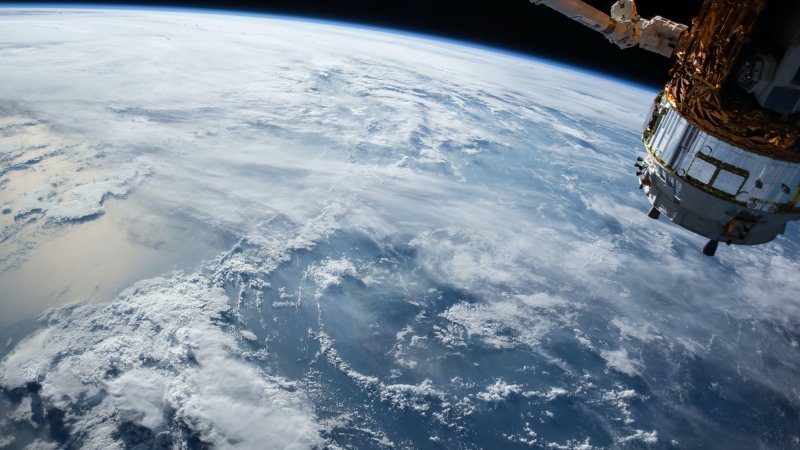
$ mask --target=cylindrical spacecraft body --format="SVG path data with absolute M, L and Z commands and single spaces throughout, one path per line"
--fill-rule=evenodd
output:
M 648 154 L 639 173 L 641 186 L 655 208 L 680 226 L 713 240 L 733 244 L 753 245 L 768 242 L 783 232 L 788 221 L 800 219 L 800 80 L 800 3 L 781 0 L 706 0 L 691 28 L 680 40 L 669 83 L 656 99 L 646 123 L 643 138 Z
M 657 100 L 644 136 L 644 142 L 649 154 L 647 159 L 646 172 L 641 174 L 645 192 L 650 202 L 673 222 L 710 239 L 737 244 L 753 245 L 769 242 L 784 231 L 787 222 L 800 218 L 800 163 L 776 160 L 733 145 L 694 126 L 678 112 L 663 93 Z

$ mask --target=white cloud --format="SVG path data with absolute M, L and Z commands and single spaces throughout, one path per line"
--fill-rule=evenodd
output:
M 93 181 L 73 187 L 64 194 L 64 199 L 58 203 L 46 209 L 47 220 L 51 222 L 70 221 L 78 220 L 98 214 L 102 212 L 102 205 L 108 196 L 122 196 L 128 193 L 144 176 L 135 170 L 129 170 L 110 176 L 106 179 Z
M 647 323 L 636 325 L 630 324 L 624 318 L 616 317 L 611 322 L 619 331 L 621 337 L 624 339 L 634 338 L 646 343 L 662 339 L 663 338 L 654 331 L 652 325 Z
M 136 423 L 152 430 L 159 431 L 164 425 L 166 385 L 167 379 L 158 371 L 146 368 L 139 368 L 125 372 L 119 377 L 107 383 L 107 389 L 113 397 L 113 402 L 122 420 Z
M 0 437 L 0 448 L 5 448 L 9 446 L 16 440 L 15 436 L 7 435 L 9 436 L 4 436 Z
M 551 401 L 559 397 L 565 396 L 569 394 L 569 391 L 561 387 L 553 387 L 546 391 L 527 391 L 523 393 L 527 397 L 537 397 L 542 398 L 548 401 Z
M 320 299 L 327 288 L 340 284 L 343 276 L 349 276 L 354 277 L 358 275 L 355 267 L 352 262 L 346 259 L 339 259 L 337 260 L 327 259 L 318 264 L 313 265 L 306 269 L 304 276 L 312 281 L 317 285 L 317 289 L 315 293 L 315 298 Z
M 427 379 L 416 385 L 404 384 L 388 384 L 381 386 L 381 399 L 390 401 L 397 407 L 401 409 L 409 408 L 421 411 L 427 411 L 430 407 L 430 401 L 442 401 L 446 394 L 441 390 L 435 387 L 431 380 Z
M 286 382 L 264 374 L 257 368 L 238 359 L 239 350 L 235 338 L 214 324 L 229 307 L 227 297 L 220 289 L 209 287 L 209 280 L 198 276 L 177 276 L 171 279 L 156 279 L 139 283 L 108 304 L 67 307 L 50 313 L 47 327 L 18 345 L 0 367 L 0 384 L 8 388 L 20 387 L 29 382 L 40 382 L 44 399 L 66 412 L 69 425 L 87 448 L 111 446 L 117 428 L 126 420 L 157 431 L 162 430 L 168 420 L 183 423 L 203 440 L 220 448 L 252 448 L 267 442 L 279 448 L 303 448 L 322 443 L 314 414 L 299 388 L 292 393 L 282 387 Z
M 626 349 L 621 348 L 617 350 L 602 350 L 601 355 L 606 361 L 607 366 L 610 368 L 630 376 L 641 375 L 642 363 L 634 358 L 631 358 Z
M 243 339 L 254 342 L 258 340 L 258 337 L 252 331 L 246 330 L 241 330 L 240 333 Z
M 658 443 L 658 432 L 654 430 L 649 432 L 641 429 L 637 429 L 632 435 L 625 436 L 618 439 L 618 442 L 623 443 L 628 443 L 634 441 L 640 441 L 645 444 L 652 445 Z
M 486 402 L 499 403 L 514 395 L 520 394 L 522 390 L 522 386 L 514 384 L 510 384 L 501 379 L 497 379 L 494 384 L 490 385 L 483 391 L 476 394 L 476 398 Z
M 542 293 L 536 293 L 505 298 L 501 298 L 485 303 L 476 303 L 460 302 L 440 314 L 449 321 L 462 327 L 470 337 L 478 338 L 491 347 L 500 348 L 515 348 L 521 345 L 531 348 L 539 347 L 540 341 L 553 329 L 568 326 L 580 305 L 571 305 L 562 299 Z M 457 328 L 448 327 L 448 329 L 439 328 L 436 332 L 441 341 L 454 344 L 463 341 Z
M 58 444 L 54 443 L 45 442 L 40 440 L 37 440 L 29 444 L 24 447 L 24 450 L 54 450 L 58 448 Z

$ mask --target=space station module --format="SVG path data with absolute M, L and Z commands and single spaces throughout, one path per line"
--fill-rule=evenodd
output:
M 800 219 L 800 2 L 793 0 L 706 0 L 689 27 L 657 16 L 649 20 L 639 17 L 633 0 L 618 0 L 607 15 L 579 0 L 530 0 L 535 4 L 546 5 L 603 34 L 612 42 L 623 48 L 637 46 L 675 59 L 665 87 L 656 97 L 646 120 L 642 137 L 647 154 L 635 163 L 640 187 L 652 205 L 648 215 L 655 220 L 664 215 L 676 224 L 709 239 L 702 251 L 709 256 L 714 255 L 720 242 L 727 244 L 752 245 L 769 242 L 784 232 L 788 222 Z

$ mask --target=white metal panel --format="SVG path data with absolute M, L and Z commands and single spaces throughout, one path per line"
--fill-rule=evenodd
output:
M 745 178 L 741 176 L 725 170 L 720 170 L 712 185 L 712 187 L 732 195 L 737 195 L 745 180 Z
M 713 165 L 699 158 L 695 158 L 690 167 L 688 173 L 689 176 L 702 183 L 706 184 L 710 182 L 713 176 L 716 171 L 716 166 Z
M 775 160 L 729 144 L 704 131 L 697 129 L 697 136 L 693 139 L 683 139 L 694 127 L 674 110 L 665 98 L 656 110 L 666 109 L 660 123 L 653 133 L 648 143 L 653 153 L 665 163 L 673 163 L 669 167 L 679 176 L 689 175 L 700 182 L 708 183 L 717 169 L 714 165 L 705 162 L 699 163 L 696 154 L 702 152 L 727 165 L 742 169 L 751 175 L 734 192 L 732 186 L 737 181 L 731 181 L 725 174 L 715 186 L 726 186 L 723 191 L 735 196 L 741 191 L 749 194 L 748 203 L 758 204 L 760 208 L 787 202 L 790 198 L 782 191 L 784 185 L 793 193 L 800 185 L 800 164 Z

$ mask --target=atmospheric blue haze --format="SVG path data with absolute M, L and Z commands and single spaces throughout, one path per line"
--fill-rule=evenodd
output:
M 713 260 L 698 253 L 703 240 L 667 222 L 650 220 L 631 165 L 643 151 L 639 131 L 655 92 L 595 74 L 482 48 L 371 29 L 278 18 L 168 11 L 54 9 L 0 10 L 0 448 L 675 448 L 800 448 L 798 369 L 800 362 L 800 239 L 796 224 L 772 244 L 753 248 L 722 248 Z

